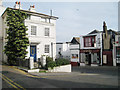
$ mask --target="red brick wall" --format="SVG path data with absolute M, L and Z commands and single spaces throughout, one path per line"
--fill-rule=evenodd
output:
M 112 66 L 113 64 L 113 58 L 112 51 L 103 51 L 103 55 L 107 55 L 107 64 L 102 63 L 104 64 L 102 65 Z

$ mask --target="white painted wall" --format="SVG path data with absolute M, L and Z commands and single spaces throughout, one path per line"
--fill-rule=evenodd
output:
M 6 8 L 2 6 L 2 0 L 0 0 L 0 61 L 2 61 L 3 57 L 3 29 L 2 31 L 3 25 L 2 26 L 3 21 L 1 15 L 3 14 Z
M 69 65 L 66 65 L 55 67 L 52 69 L 48 68 L 48 72 L 71 72 L 71 64 L 67 64 Z
M 71 62 L 79 62 L 80 55 L 79 54 L 79 44 L 72 44 L 71 43 L 70 48 L 71 54 L 70 52 L 71 56 L 70 54 L 71 60 L 70 58 Z M 72 58 L 72 54 L 78 54 L 78 58 Z
M 50 23 L 44 22 L 41 20 L 41 17 L 33 16 L 32 15 L 30 20 L 28 19 L 25 20 L 25 25 L 28 26 L 28 35 L 29 41 L 31 45 L 36 45 L 37 47 L 37 59 L 42 57 L 40 56 L 42 55 L 46 55 L 54 58 L 55 60 L 56 56 L 56 29 L 55 25 L 56 25 L 54 20 L 54 23 Z M 37 35 L 31 35 L 31 25 L 37 26 Z M 44 29 L 46 28 L 50 28 L 50 35 L 48 36 L 44 36 Z M 45 53 L 44 48 L 45 45 L 50 45 L 50 50 L 49 50 L 50 52 L 49 53 Z M 29 52 L 30 50 L 30 45 L 27 50 L 29 53 L 27 55 L 27 57 L 30 57 L 30 52 Z M 51 43 L 53 43 L 53 46 L 51 46 Z M 36 44 L 33 43 L 38 43 Z
M 58 59 L 59 55 L 60 54 L 58 54 L 60 50 L 58 49 L 61 48 L 61 53 L 64 58 L 69 59 L 70 59 L 70 43 L 57 43 L 56 46 L 56 55 Z
M 116 63 L 120 63 L 120 62 L 117 62 L 116 57 L 116 47 L 119 46 L 120 46 L 120 43 L 117 43 L 116 42 L 118 42 L 118 38 L 120 38 L 120 35 L 116 35 L 115 38 L 115 45 L 114 43 L 113 46 L 113 66 L 116 66 Z

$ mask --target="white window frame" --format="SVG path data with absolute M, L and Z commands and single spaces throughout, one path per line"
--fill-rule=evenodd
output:
M 37 26 L 33 25 L 31 25 L 31 35 L 32 35 L 36 36 L 37 34 Z
M 49 53 L 50 51 L 50 45 L 45 45 L 44 50 L 45 53 Z
M 44 32 L 44 36 L 45 36 L 49 37 L 50 35 L 50 28 L 46 27 L 45 26 Z

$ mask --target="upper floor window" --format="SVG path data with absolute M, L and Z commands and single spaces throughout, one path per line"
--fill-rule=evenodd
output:
M 49 28 L 45 28 L 45 36 L 49 36 L 50 32 Z
M 84 37 L 84 47 L 94 47 L 95 40 L 95 36 L 86 36 L 88 37 Z
M 49 45 L 45 45 L 45 53 L 49 53 Z
M 38 26 L 31 26 L 31 35 L 36 35 L 37 27 Z
M 118 43 L 120 43 L 120 37 L 118 37 Z

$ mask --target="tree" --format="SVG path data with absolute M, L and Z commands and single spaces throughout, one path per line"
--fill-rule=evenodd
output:
M 16 62 L 17 58 L 22 59 L 20 60 L 24 60 L 26 56 L 26 55 L 28 52 L 26 51 L 27 47 L 28 45 L 29 47 L 29 41 L 27 35 L 29 35 L 25 32 L 28 30 L 24 23 L 24 20 L 30 15 L 25 13 L 25 12 L 18 10 L 16 10 L 8 8 L 7 10 L 7 14 L 6 21 L 8 28 L 6 28 L 7 38 L 6 37 L 7 41 L 5 47 L 5 51 L 4 49 L 6 56 L 7 54 L 8 59 L 8 63 L 11 65 L 14 65 Z

